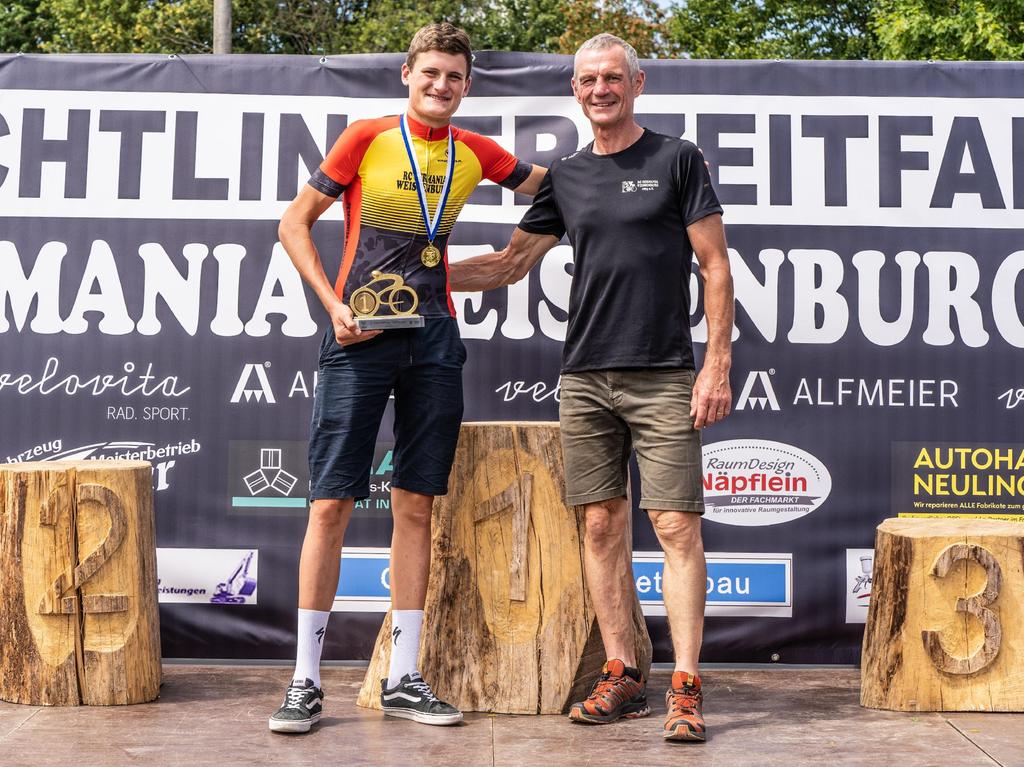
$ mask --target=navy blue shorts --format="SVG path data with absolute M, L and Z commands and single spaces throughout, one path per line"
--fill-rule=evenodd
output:
M 329 326 L 321 344 L 309 445 L 310 500 L 352 498 L 361 499 L 369 497 L 369 479 L 378 430 L 391 393 L 395 395 L 392 487 L 427 495 L 446 495 L 463 413 L 462 369 L 466 355 L 455 318 L 427 318 L 423 328 L 387 330 L 372 339 L 343 347 L 336 343 L 333 328 Z

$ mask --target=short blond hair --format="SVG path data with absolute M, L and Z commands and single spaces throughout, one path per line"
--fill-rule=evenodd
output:
M 412 39 L 408 52 L 406 62 L 407 66 L 412 69 L 418 54 L 430 51 L 438 51 L 453 55 L 461 55 L 465 58 L 467 65 L 467 77 L 471 74 L 472 62 L 472 54 L 470 38 L 465 31 L 448 22 L 441 22 L 427 25 L 418 30 Z

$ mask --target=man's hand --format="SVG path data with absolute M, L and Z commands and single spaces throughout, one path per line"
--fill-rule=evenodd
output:
M 344 304 L 339 302 L 330 309 L 330 315 L 334 330 L 337 343 L 341 346 L 345 346 L 368 340 L 380 334 L 382 330 L 361 330 L 358 325 L 350 308 Z
M 695 380 L 691 397 L 691 406 L 690 415 L 697 430 L 702 429 L 724 419 L 731 411 L 731 392 L 727 366 L 724 371 L 717 365 L 705 365 Z

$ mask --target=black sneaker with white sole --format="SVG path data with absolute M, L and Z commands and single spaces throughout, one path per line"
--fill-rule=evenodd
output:
M 387 679 L 381 679 L 381 707 L 386 715 L 410 719 L 421 723 L 433 725 L 452 725 L 461 721 L 464 715 L 456 708 L 440 700 L 435 696 L 430 687 L 417 672 L 403 676 L 394 688 L 387 688 Z
M 274 732 L 293 733 L 306 733 L 321 717 L 324 694 L 309 678 L 301 681 L 295 679 L 287 688 L 283 705 L 269 718 L 269 729 Z

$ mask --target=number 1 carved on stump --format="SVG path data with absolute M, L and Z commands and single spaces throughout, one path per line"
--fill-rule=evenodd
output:
M 986 581 L 981 591 L 969 598 L 957 598 L 955 611 L 968 613 L 976 617 L 983 624 L 984 640 L 981 648 L 968 658 L 958 658 L 949 654 L 944 648 L 938 631 L 922 630 L 922 638 L 926 649 L 936 667 L 943 672 L 962 675 L 977 673 L 993 662 L 1000 650 L 1002 630 L 998 615 L 988 608 L 997 598 L 1001 590 L 1002 576 L 1000 565 L 989 551 L 981 546 L 964 544 L 954 544 L 945 549 L 938 557 L 932 569 L 932 575 L 941 578 L 946 577 L 953 565 L 960 560 L 969 559 L 981 565 L 986 570 Z
M 124 540 L 127 529 L 127 518 L 121 500 L 108 488 L 95 484 L 82 484 L 77 487 L 77 500 L 79 504 L 86 502 L 97 502 L 105 508 L 110 517 L 110 529 L 107 536 L 95 550 L 70 572 L 66 571 L 54 580 L 47 594 L 40 600 L 39 614 L 74 614 L 77 610 L 77 596 L 65 596 L 68 592 L 82 587 L 118 549 Z M 82 598 L 82 613 L 109 613 L 126 611 L 128 607 L 128 597 L 124 595 L 87 595 Z M 42 506 L 40 513 L 40 525 L 54 527 L 58 524 L 58 510 L 63 506 L 55 496 L 67 490 L 63 486 L 53 491 L 48 502 Z
M 529 514 L 529 510 L 532 504 L 533 474 L 525 471 L 519 481 L 513 483 L 503 491 L 478 505 L 473 519 L 477 523 L 508 510 L 512 511 L 512 556 L 510 566 L 509 591 L 511 601 L 526 602 L 526 550 Z

